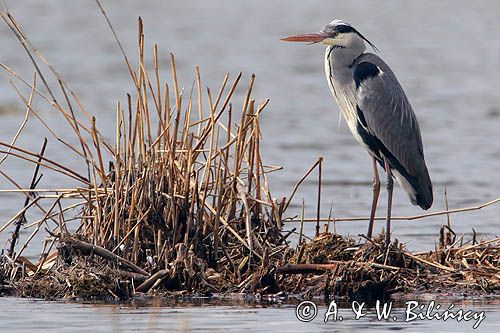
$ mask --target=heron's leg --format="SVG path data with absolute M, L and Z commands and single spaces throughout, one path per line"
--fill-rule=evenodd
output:
M 380 190 L 380 180 L 377 167 L 377 163 L 376 159 L 372 156 L 372 160 L 373 182 L 373 193 L 371 210 L 370 217 L 369 225 L 367 235 L 368 238 L 372 238 L 374 221 L 377 207 Z
M 385 242 L 385 246 L 386 250 L 388 250 L 390 242 L 390 234 L 391 230 L 390 226 L 391 218 L 392 203 L 393 189 L 393 180 L 391 171 L 390 166 L 386 158 L 384 156 L 385 171 L 386 169 L 387 177 L 387 189 L 388 193 L 387 212 L 387 216 L 386 220 L 387 224 L 386 227 Z

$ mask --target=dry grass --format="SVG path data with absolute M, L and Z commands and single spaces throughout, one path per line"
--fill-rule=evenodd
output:
M 387 299 L 395 294 L 412 294 L 415 298 L 419 293 L 446 294 L 450 296 L 491 295 L 497 294 L 500 289 L 500 238 L 478 242 L 474 239 L 465 242 L 463 236 L 455 240 L 453 230 L 444 225 L 441 229 L 442 239 L 434 251 L 411 253 L 401 244 L 396 241 L 392 243 L 389 251 L 384 251 L 384 234 L 374 239 L 358 245 L 355 241 L 335 234 L 323 233 L 307 244 L 303 244 L 290 260 L 290 263 L 278 269 L 278 273 L 288 277 L 282 285 L 288 286 L 290 292 L 300 292 L 308 296 L 340 297 L 371 302 Z

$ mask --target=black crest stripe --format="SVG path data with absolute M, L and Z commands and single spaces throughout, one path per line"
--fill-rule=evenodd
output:
M 343 24 L 335 26 L 334 31 L 340 33 L 348 33 L 352 32 L 359 33 L 353 27 Z

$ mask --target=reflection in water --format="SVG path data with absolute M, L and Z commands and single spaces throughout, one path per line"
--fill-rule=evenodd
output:
M 238 332 L 246 330 L 257 332 L 283 331 L 290 332 L 301 332 L 306 331 L 329 332 L 333 330 L 341 332 L 357 331 L 368 328 L 370 332 L 383 332 L 389 330 L 403 330 L 407 332 L 420 332 L 432 329 L 440 331 L 470 331 L 475 321 L 458 321 L 416 320 L 409 323 L 404 322 L 406 315 L 403 301 L 394 303 L 391 313 L 398 320 L 378 321 L 375 308 L 363 307 L 367 315 L 357 320 L 349 304 L 339 303 L 338 315 L 343 317 L 342 321 L 324 323 L 323 319 L 328 307 L 317 300 L 318 310 L 316 318 L 311 322 L 300 322 L 295 316 L 295 305 L 247 303 L 235 302 L 195 302 L 171 303 L 158 298 L 142 302 L 135 302 L 124 304 L 89 304 L 52 302 L 7 298 L 0 301 L 0 330 L 4 331 L 15 329 L 16 333 L 30 331 L 73 332 L 109 331 L 118 332 L 189 332 L 193 331 L 218 332 L 222 329 Z M 446 310 L 452 302 L 459 309 L 485 312 L 485 318 L 479 328 L 479 332 L 498 332 L 500 318 L 497 310 L 500 305 L 498 298 L 491 300 L 458 300 L 446 299 L 437 301 Z M 30 316 L 28 320 L 19 314 L 19 309 Z

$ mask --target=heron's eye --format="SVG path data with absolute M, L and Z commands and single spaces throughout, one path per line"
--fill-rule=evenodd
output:
M 336 37 L 338 34 L 339 33 L 335 31 L 333 32 L 332 33 L 332 37 Z

